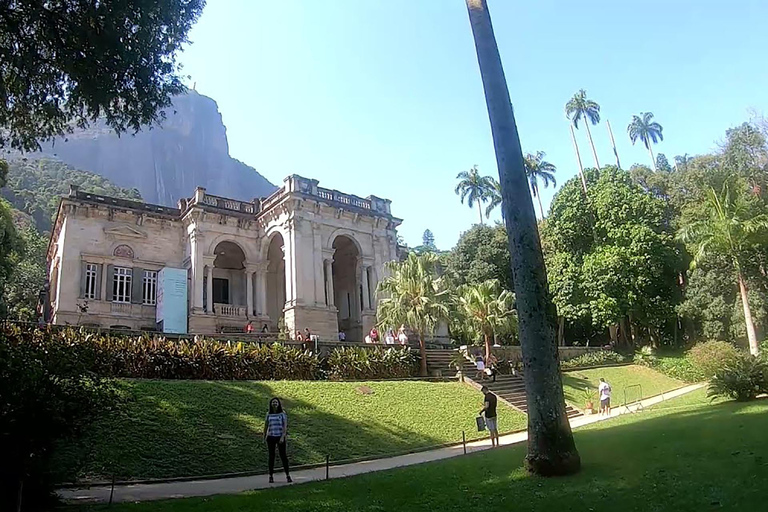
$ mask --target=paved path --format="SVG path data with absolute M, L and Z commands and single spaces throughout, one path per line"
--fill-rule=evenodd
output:
M 245 491 L 286 485 L 283 474 L 279 473 L 275 476 L 276 483 L 269 485 L 267 475 L 178 482 L 127 485 L 115 486 L 113 502 L 129 502 L 240 493 Z M 455 457 L 463 454 L 462 444 L 428 451 L 387 458 L 330 467 L 329 478 L 341 478 L 370 472 L 379 471 Z M 59 491 L 59 495 L 69 503 L 104 503 L 109 501 L 110 486 L 85 489 L 65 489 Z M 702 387 L 705 384 L 696 384 L 643 400 L 628 407 L 617 407 L 612 410 L 611 417 L 632 412 L 693 391 Z M 325 467 L 303 470 L 292 473 L 294 484 L 303 483 L 325 479 Z M 571 419 L 571 428 L 576 428 L 610 418 L 597 415 L 587 415 Z M 500 436 L 500 445 L 512 445 L 527 441 L 527 431 Z M 467 443 L 467 453 L 489 449 L 491 443 L 487 440 Z

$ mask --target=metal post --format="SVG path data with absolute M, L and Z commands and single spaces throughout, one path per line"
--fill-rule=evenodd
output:
M 325 479 L 328 480 L 329 478 L 329 455 L 326 455 L 326 475 Z
M 462 431 L 462 438 L 463 448 L 463 452 L 466 456 L 467 452 L 466 441 L 465 431 Z

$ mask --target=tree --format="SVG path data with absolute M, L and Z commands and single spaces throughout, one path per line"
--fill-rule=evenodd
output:
M 587 135 L 592 151 L 595 163 L 595 168 L 599 169 L 600 166 L 589 126 L 589 124 L 595 125 L 600 122 L 600 106 L 594 101 L 587 98 L 585 89 L 581 89 L 568 101 L 565 107 L 566 115 L 572 121 L 575 128 L 578 129 L 578 122 L 583 119 L 587 131 Z
M 423 247 L 428 250 L 432 250 L 432 251 L 436 250 L 434 234 L 428 229 L 426 229 L 423 234 L 422 239 Z
M 634 115 L 632 120 L 628 127 L 628 133 L 631 141 L 634 145 L 639 138 L 648 150 L 650 155 L 654 171 L 657 171 L 656 161 L 653 154 L 652 145 L 657 143 L 663 140 L 662 127 L 659 123 L 652 121 L 654 115 L 650 112 L 642 112 L 640 116 Z
M 27 321 L 36 321 L 36 309 L 38 301 L 39 293 L 44 284 L 46 276 L 46 261 L 47 239 L 39 234 L 32 226 L 21 231 L 20 236 L 24 245 L 25 251 L 24 258 L 16 262 L 14 270 L 4 287 L 2 300 L 0 302 L 4 307 L 5 311 L 0 312 L 5 316 L 16 320 Z
M 480 221 L 483 225 L 482 210 L 481 204 L 488 199 L 490 192 L 493 188 L 493 182 L 491 177 L 485 176 L 481 176 L 476 165 L 468 171 L 463 171 L 456 176 L 460 181 L 455 189 L 455 193 L 460 196 L 461 201 L 463 205 L 465 198 L 470 208 L 477 204 Z
M 656 167 L 657 171 L 662 172 L 671 172 L 672 168 L 665 154 L 660 152 L 656 157 Z
M 502 193 L 502 207 L 507 229 L 514 279 L 527 401 L 529 405 L 528 418 L 528 452 L 526 458 L 526 468 L 532 473 L 548 476 L 571 474 L 579 471 L 581 463 L 566 414 L 555 334 L 557 314 L 548 292 L 546 274 L 532 199 L 528 190 L 522 150 L 507 86 L 487 6 L 485 0 L 466 0 L 486 99 L 497 162 Z
M 498 207 L 502 205 L 501 187 L 499 182 L 495 178 L 491 178 L 492 182 L 492 186 L 488 194 L 488 205 L 485 212 L 487 218 L 489 218 L 493 210 Z M 503 217 L 503 211 L 502 213 L 502 219 Z
M 459 317 L 471 325 L 482 334 L 484 342 L 486 359 L 490 357 L 492 345 L 496 331 L 504 325 L 508 318 L 514 315 L 514 294 L 502 288 L 497 280 L 488 280 L 476 285 L 465 285 L 459 288 L 457 302 Z
M 421 360 L 421 376 L 427 376 L 425 335 L 433 333 L 439 322 L 449 319 L 450 292 L 437 272 L 438 258 L 434 253 L 425 253 L 421 255 L 410 253 L 404 262 L 391 261 L 385 264 L 390 274 L 379 283 L 377 292 L 381 297 L 378 302 L 377 319 L 386 325 L 404 325 L 416 331 L 419 340 Z
M 14 224 L 12 210 L 8 202 L 0 198 L 0 291 L 4 290 L 12 276 L 15 268 L 24 257 L 24 242 L 17 230 Z M 0 303 L 0 310 L 5 310 L 9 305 L 1 302 Z
M 453 287 L 464 285 L 477 285 L 488 280 L 498 280 L 504 289 L 511 291 L 514 286 L 512 276 L 510 256 L 506 229 L 501 223 L 495 226 L 477 225 L 462 234 L 456 245 L 449 254 L 445 275 Z
M 538 186 L 538 181 L 541 180 L 545 188 L 551 183 L 554 188 L 556 185 L 556 181 L 554 175 L 556 168 L 553 164 L 543 160 L 546 153 L 539 151 L 535 154 L 527 153 L 524 158 L 525 168 L 529 181 L 533 196 L 537 198 L 542 220 L 545 217 Z
M 106 2 L 79 0 L 44 2 L 33 0 L 6 1 L 0 12 L 0 97 L 0 146 L 29 151 L 40 149 L 39 143 L 71 132 L 74 126 L 83 127 L 100 118 L 118 133 L 141 128 L 158 120 L 162 115 L 161 110 L 171 104 L 171 97 L 184 91 L 176 58 L 187 40 L 187 34 L 200 15 L 205 4 L 205 0 L 113 0 Z
M 760 352 L 750 306 L 747 286 L 744 274 L 745 256 L 763 241 L 768 229 L 768 215 L 757 209 L 755 201 L 748 199 L 745 193 L 736 186 L 726 183 L 720 193 L 710 188 L 705 206 L 706 217 L 682 227 L 679 233 L 679 238 L 692 247 L 693 268 L 706 257 L 721 255 L 726 257 L 735 273 L 743 308 L 743 312 L 750 352 L 757 357 Z

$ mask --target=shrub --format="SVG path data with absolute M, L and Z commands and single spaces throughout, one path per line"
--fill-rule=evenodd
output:
M 15 510 L 20 488 L 23 510 L 48 510 L 53 501 L 50 460 L 53 449 L 60 441 L 76 439 L 95 418 L 115 405 L 117 394 L 110 383 L 90 372 L 90 359 L 69 351 L 66 338 L 53 345 L 41 336 L 9 336 L 7 332 L 0 332 L 0 452 L 3 458 L 0 467 L 0 510 Z
M 384 348 L 342 347 L 334 350 L 328 357 L 326 362 L 328 378 L 338 380 L 352 380 L 398 378 L 404 378 L 414 376 L 416 368 L 416 358 L 408 348 Z
M 681 356 L 677 357 L 659 357 L 652 355 L 637 354 L 634 359 L 634 364 L 641 365 L 651 368 L 670 377 L 687 382 L 699 382 L 704 380 L 704 376 L 699 369 L 695 367 L 689 359 Z
M 734 361 L 739 357 L 741 353 L 735 346 L 730 343 L 719 341 L 710 341 L 697 344 L 688 352 L 687 357 L 691 362 L 702 374 L 706 378 L 710 378 L 722 367 Z
M 561 362 L 560 366 L 562 370 L 567 370 L 586 367 L 608 365 L 626 362 L 626 357 L 614 351 L 604 350 L 599 351 L 587 352 L 574 358 Z
M 753 400 L 757 395 L 768 391 L 768 363 L 762 359 L 741 352 L 735 359 L 724 365 L 716 371 L 710 382 L 708 394 L 709 397 L 724 397 L 731 398 L 741 401 Z

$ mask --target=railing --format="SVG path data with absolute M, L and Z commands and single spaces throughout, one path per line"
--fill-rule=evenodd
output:
M 238 306 L 227 304 L 221 304 L 215 303 L 214 306 L 216 314 L 220 316 L 233 317 L 241 317 L 245 319 L 247 311 L 247 306 Z
M 262 203 L 261 210 L 264 211 L 271 207 L 282 199 L 286 188 L 283 187 L 274 192 L 274 193 L 265 199 Z
M 344 205 L 370 210 L 372 209 L 371 201 L 367 199 L 364 199 L 354 195 L 346 194 L 333 190 L 317 187 L 317 197 L 323 199 L 340 203 Z
M 208 194 L 205 194 L 202 200 L 202 203 L 216 208 L 240 212 L 244 213 L 253 214 L 257 212 L 256 206 L 254 203 L 225 198 Z

